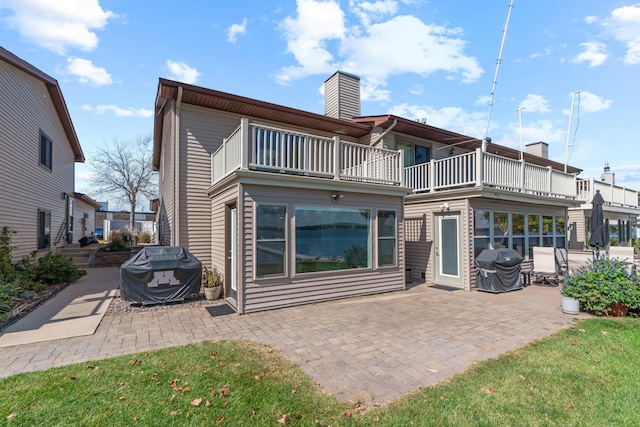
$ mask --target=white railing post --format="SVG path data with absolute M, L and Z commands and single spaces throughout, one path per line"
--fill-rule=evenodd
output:
M 404 168 L 404 158 L 403 154 L 399 149 L 398 152 L 398 165 L 399 169 L 398 170 L 400 185 L 403 186 L 407 186 L 406 180 L 406 176 Z
M 224 138 L 223 140 L 222 149 L 222 172 L 221 176 L 224 176 L 228 172 L 226 164 L 227 154 L 227 144 L 228 138 Z
M 334 179 L 339 181 L 340 177 L 341 169 L 340 162 L 341 156 L 340 149 L 341 151 L 340 141 L 340 137 L 338 136 L 334 136 L 333 141 L 334 139 L 334 151 L 333 155 L 334 167 Z
M 553 178 L 553 170 L 551 166 L 547 166 L 548 171 L 547 186 L 547 195 L 551 195 L 553 190 L 552 182 Z
M 435 159 L 431 159 L 430 163 L 430 167 L 428 171 L 428 180 L 429 180 L 428 184 L 428 188 L 431 193 L 435 190 L 436 182 L 436 161 Z M 426 173 L 425 176 L 426 178 Z
M 249 119 L 243 118 L 241 121 L 241 136 L 240 151 L 241 169 L 248 169 L 248 157 L 249 145 L 250 137 L 249 139 L 250 132 Z
M 523 158 L 520 161 L 520 188 L 521 192 L 525 192 L 525 187 L 526 189 L 525 182 L 526 178 L 525 173 L 525 166 L 526 164 Z
M 482 187 L 484 179 L 484 154 L 481 148 L 476 148 L 476 169 L 475 173 L 476 177 L 476 187 Z

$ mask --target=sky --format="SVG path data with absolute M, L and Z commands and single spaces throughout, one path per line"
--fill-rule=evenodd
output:
M 0 45 L 58 80 L 88 163 L 76 165 L 76 191 L 94 195 L 89 184 L 90 164 L 99 148 L 115 138 L 133 141 L 140 136 L 152 136 L 154 107 L 159 78 L 166 78 L 320 114 L 324 113 L 322 85 L 338 69 L 361 77 L 362 116 L 393 114 L 478 138 L 490 137 L 493 142 L 519 149 L 520 143 L 547 142 L 551 159 L 583 169 L 580 178 L 599 177 L 608 163 L 618 185 L 640 190 L 640 165 L 636 149 L 640 132 L 640 4 L 630 0 L 517 0 L 485 1 L 455 0 L 265 0 L 133 1 L 119 0 L 0 0 Z M 502 56 L 494 84 L 501 45 Z M 491 110 L 488 103 L 493 88 L 494 94 Z M 508 14 L 509 23 L 503 39 Z

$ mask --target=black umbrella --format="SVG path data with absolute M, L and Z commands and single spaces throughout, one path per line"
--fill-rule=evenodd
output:
M 590 225 L 591 233 L 589 239 L 589 246 L 594 247 L 596 254 L 596 259 L 599 255 L 599 248 L 604 247 L 608 244 L 609 238 L 608 231 L 605 224 L 603 210 L 604 199 L 601 195 L 599 190 L 596 190 L 596 193 L 593 198 L 592 202 L 592 209 L 590 221 Z

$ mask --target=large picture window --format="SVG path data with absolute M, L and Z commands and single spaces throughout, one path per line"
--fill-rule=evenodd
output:
M 261 277 L 272 275 L 283 275 L 285 271 L 286 247 L 286 206 L 267 206 L 259 205 L 256 210 L 256 276 Z
M 301 273 L 371 267 L 371 236 L 370 225 L 371 211 L 367 209 L 324 207 L 305 207 L 295 207 L 295 234 L 296 272 Z
M 381 211 L 378 212 L 378 265 L 383 266 L 396 265 L 396 215 L 395 211 Z

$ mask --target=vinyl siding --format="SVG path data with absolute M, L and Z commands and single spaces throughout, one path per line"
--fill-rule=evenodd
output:
M 95 232 L 95 208 L 75 198 L 74 205 L 73 237 L 73 241 L 76 242 L 83 237 L 88 236 Z M 88 215 L 85 222 L 84 216 L 85 212 Z
M 174 132 L 175 126 L 175 102 L 170 100 L 165 107 L 163 114 L 163 121 L 159 185 L 159 195 L 160 201 L 158 215 L 158 241 L 160 244 L 170 246 L 174 244 L 173 239 L 174 201 L 175 183 L 174 167 L 175 155 L 174 156 L 175 144 Z
M 567 233 L 568 249 L 577 249 L 581 250 L 585 248 L 587 238 L 585 229 L 586 225 L 585 210 L 568 210 L 567 227 Z
M 473 261 L 471 241 L 473 222 L 469 220 L 472 216 L 466 199 L 452 200 L 443 200 L 419 202 L 411 202 L 405 204 L 406 252 L 406 262 L 407 268 L 412 270 L 412 277 L 414 281 L 423 281 L 436 284 L 433 263 L 434 256 L 433 251 L 433 243 L 436 238 L 434 228 L 435 214 L 440 212 L 439 206 L 446 201 L 450 206 L 449 210 L 450 214 L 458 213 L 460 220 L 460 261 L 462 284 L 465 289 L 469 289 L 473 286 L 474 280 L 472 276 L 472 265 Z
M 51 211 L 51 250 L 55 249 L 56 237 L 64 221 L 66 210 L 62 193 L 72 194 L 74 190 L 74 154 L 44 83 L 8 64 L 0 60 L 0 181 L 2 185 L 0 192 L 0 226 L 9 226 L 18 232 L 13 237 L 13 243 L 16 247 L 13 253 L 14 261 L 37 249 L 37 229 L 38 209 Z M 41 166 L 39 160 L 40 131 L 49 137 L 52 142 L 52 171 Z M 63 246 L 66 241 L 62 240 L 56 246 Z
M 384 292 L 404 289 L 404 253 L 403 210 L 401 197 L 380 196 L 374 197 L 353 193 L 345 193 L 339 207 L 371 208 L 374 215 L 374 209 L 395 210 L 398 224 L 397 248 L 398 262 L 396 266 L 378 268 L 345 270 L 317 273 L 295 274 L 294 235 L 294 207 L 299 205 L 318 206 L 335 206 L 331 202 L 327 191 L 306 189 L 308 190 L 249 185 L 243 185 L 243 217 L 242 236 L 244 241 L 242 281 L 245 283 L 243 296 L 244 312 L 249 312 L 360 295 Z M 253 222 L 256 203 L 286 205 L 289 224 L 287 239 L 288 255 L 287 264 L 288 276 L 275 278 L 254 278 L 254 260 Z M 375 221 L 372 221 L 372 263 L 374 267 L 377 258 L 376 245 L 377 230 Z
M 225 242 L 225 214 L 226 206 L 231 203 L 237 202 L 238 194 L 238 186 L 234 186 L 217 195 L 211 203 L 211 226 L 212 230 L 211 235 L 211 266 L 214 266 L 223 273 L 227 273 L 225 269 L 227 257 Z
M 202 262 L 207 265 L 211 265 L 211 201 L 206 191 L 211 185 L 211 156 L 228 136 L 236 129 L 240 122 L 240 118 L 230 115 L 215 114 L 210 110 L 183 104 L 180 113 L 180 148 L 181 152 L 180 163 L 179 200 L 180 218 L 180 244 L 184 246 Z

